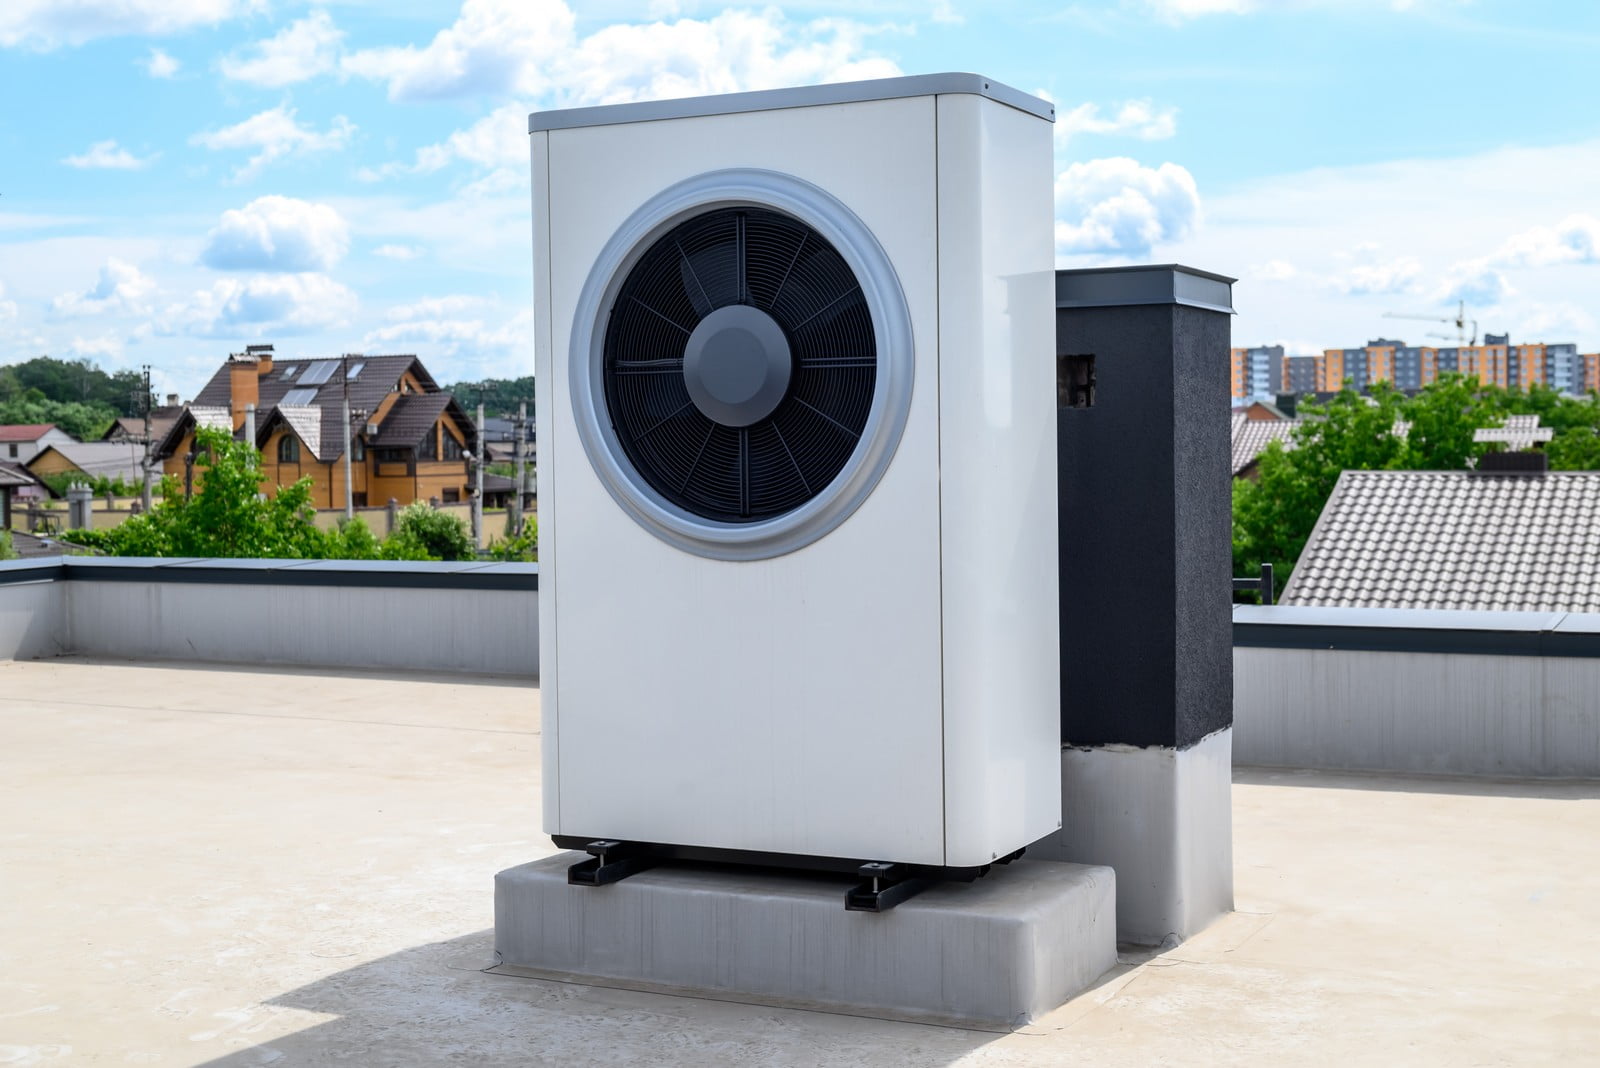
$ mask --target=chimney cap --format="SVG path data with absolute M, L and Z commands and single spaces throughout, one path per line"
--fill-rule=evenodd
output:
M 246 354 L 254 354 L 271 353 L 275 350 L 273 344 L 259 344 L 255 345 L 246 345 Z

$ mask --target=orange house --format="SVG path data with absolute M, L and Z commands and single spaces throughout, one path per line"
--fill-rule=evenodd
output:
M 245 354 L 232 354 L 171 427 L 156 449 L 165 473 L 183 480 L 197 426 L 226 428 L 242 441 L 253 405 L 256 441 L 268 493 L 308 476 L 312 479 L 312 504 L 319 508 L 342 508 L 345 503 L 344 457 L 349 450 L 352 503 L 356 506 L 380 505 L 393 498 L 403 505 L 418 500 L 462 501 L 470 498 L 470 456 L 476 448 L 477 432 L 461 406 L 438 386 L 415 355 L 351 355 L 328 359 L 276 360 L 270 346 L 252 346 Z M 350 408 L 350 441 L 344 441 L 342 408 Z

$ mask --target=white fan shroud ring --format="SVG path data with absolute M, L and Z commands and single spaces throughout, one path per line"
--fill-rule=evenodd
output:
M 915 357 L 909 311 L 897 275 L 888 256 L 866 225 L 842 202 L 814 184 L 780 172 L 743 168 L 709 172 L 677 183 L 652 197 L 623 223 L 598 255 L 577 301 L 569 353 L 570 392 L 575 425 L 590 463 L 613 500 L 636 522 L 663 541 L 699 556 L 724 560 L 765 560 L 798 550 L 828 534 L 852 514 L 869 495 L 893 457 L 908 416 L 914 380 Z M 785 212 L 813 228 L 834 246 L 858 280 L 871 318 L 877 346 L 876 384 L 868 418 L 857 446 L 834 479 L 809 500 L 791 511 L 755 523 L 726 523 L 700 517 L 662 498 L 632 465 L 612 427 L 605 400 L 604 345 L 607 319 L 618 293 L 634 265 L 660 236 L 681 222 L 706 211 L 742 205 Z

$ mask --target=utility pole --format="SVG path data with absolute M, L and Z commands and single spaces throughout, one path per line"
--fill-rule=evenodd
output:
M 353 517 L 353 492 L 351 459 L 352 435 L 348 389 L 348 353 L 341 355 L 342 399 L 341 407 L 343 452 L 343 472 L 345 487 L 345 519 L 348 523 Z
M 153 498 L 152 475 L 152 452 L 153 446 L 151 416 L 151 365 L 142 365 L 142 389 L 141 405 L 143 416 L 144 457 L 143 464 L 143 480 L 141 497 L 143 514 L 150 514 Z
M 483 545 L 482 533 L 483 525 L 484 439 L 485 408 L 481 398 L 482 394 L 480 388 L 479 399 L 476 409 L 476 424 L 477 432 L 475 466 L 475 485 L 472 506 L 472 520 L 475 549 L 481 550 Z
M 526 402 L 519 403 L 518 415 L 514 425 L 514 445 L 515 481 L 511 510 L 510 535 L 519 536 L 523 527 L 523 497 L 525 478 L 525 447 L 524 443 L 526 422 Z

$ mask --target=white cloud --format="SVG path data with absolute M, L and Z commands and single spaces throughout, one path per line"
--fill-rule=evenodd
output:
M 1099 105 L 1092 103 L 1084 103 L 1058 116 L 1055 128 L 1056 142 L 1060 144 L 1079 134 L 1091 134 L 1134 137 L 1144 140 L 1159 140 L 1172 137 L 1176 131 L 1176 108 L 1156 108 L 1149 99 L 1124 102 L 1114 115 L 1101 116 Z
M 1299 272 L 1293 264 L 1283 259 L 1272 259 L 1265 263 L 1252 266 L 1246 273 L 1245 278 L 1254 281 L 1285 281 L 1295 277 Z
M 65 157 L 60 161 L 64 164 L 81 169 L 110 169 L 133 170 L 140 169 L 152 163 L 157 156 L 138 158 L 119 146 L 114 139 L 95 142 L 83 154 Z
M 0 323 L 16 319 L 18 315 L 18 305 L 13 301 L 4 299 L 6 290 L 4 283 L 0 281 Z
M 1498 305 L 1516 292 L 1503 272 L 1494 266 L 1485 258 L 1460 262 L 1451 268 L 1434 294 L 1436 301 L 1444 303 L 1463 301 L 1469 306 L 1490 307 Z
M 336 68 L 343 32 L 336 28 L 330 16 L 324 10 L 316 10 L 306 17 L 294 22 L 272 38 L 257 42 L 248 48 L 244 56 L 232 55 L 221 59 L 220 70 L 228 78 L 259 86 L 276 88 L 305 81 Z
M 1536 227 L 1514 235 L 1490 258 L 1495 265 L 1509 267 L 1542 267 L 1566 264 L 1600 264 L 1600 219 L 1591 214 L 1580 213 L 1568 216 L 1554 227 Z
M 349 245 L 349 228 L 340 214 L 330 206 L 278 195 L 256 198 L 243 208 L 225 211 L 216 227 L 209 232 L 200 260 L 215 269 L 296 272 L 329 270 L 344 257 Z
M 532 313 L 524 310 L 498 327 L 487 326 L 482 318 L 418 318 L 378 328 L 365 335 L 364 344 L 370 351 L 416 350 L 429 357 L 451 359 L 453 373 L 465 379 L 481 377 L 486 373 L 504 374 L 525 374 L 532 360 Z
M 1412 289 L 1423 274 L 1422 264 L 1414 257 L 1404 256 L 1388 261 L 1363 264 L 1352 267 L 1334 282 L 1345 293 L 1354 295 L 1402 293 Z
M 111 334 L 103 334 L 97 337 L 89 338 L 76 336 L 67 344 L 68 354 L 72 356 L 108 359 L 114 359 L 121 356 L 125 344 L 121 337 Z
M 435 298 L 428 298 L 392 307 L 385 316 L 392 322 L 409 322 L 419 320 L 434 320 L 448 318 L 488 307 L 491 302 L 486 298 L 474 295 L 459 294 Z
M 297 274 L 258 275 L 243 279 L 226 278 L 215 283 L 209 290 L 196 291 L 189 300 L 169 307 L 156 323 L 156 332 L 165 335 L 183 334 L 210 337 L 271 333 L 281 335 L 306 333 L 344 324 L 354 313 L 358 303 L 354 292 L 320 273 Z
M 1200 198 L 1193 178 L 1185 168 L 1169 162 L 1151 169 L 1123 156 L 1075 163 L 1058 175 L 1055 184 L 1057 255 L 1112 254 L 1133 257 L 1147 256 L 1155 244 L 1180 240 L 1194 229 L 1200 218 Z
M 320 132 L 296 122 L 296 110 L 281 104 L 275 108 L 260 112 L 237 124 L 214 131 L 205 131 L 193 136 L 190 142 L 215 150 L 257 150 L 255 154 L 235 173 L 235 181 L 241 182 L 252 178 L 268 165 L 284 157 L 341 149 L 348 144 L 356 128 L 342 115 L 335 117 L 327 131 Z
M 141 314 L 148 310 L 148 300 L 156 291 L 156 283 L 135 265 L 111 256 L 101 268 L 96 283 L 85 292 L 64 294 L 52 300 L 52 310 L 58 315 L 65 317 L 76 317 L 120 312 Z
M 151 77 L 161 79 L 169 79 L 175 76 L 180 67 L 179 61 L 164 51 L 158 48 L 152 48 L 143 63 L 146 73 Z
M 120 35 L 164 35 L 217 23 L 265 7 L 265 0 L 8 0 L 0 5 L 0 46 L 26 46 L 43 52 L 63 45 L 80 45 L 89 40 Z
M 492 176 L 474 190 L 480 194 L 515 188 L 526 165 L 528 113 L 540 96 L 558 106 L 605 104 L 892 76 L 901 72 L 891 61 L 865 53 L 866 28 L 847 20 L 823 19 L 793 24 L 778 10 L 726 11 L 710 19 L 611 25 L 581 39 L 572 31 L 570 12 L 557 0 L 526 6 L 518 0 L 467 0 L 459 20 L 425 49 L 386 49 L 381 63 L 366 52 L 346 59 L 346 70 L 388 80 L 391 98 L 409 99 L 477 92 L 520 93 L 524 99 L 503 105 L 439 143 L 420 148 L 411 163 L 396 162 L 362 169 L 357 177 L 370 182 L 404 173 L 432 173 L 459 159 L 481 168 L 516 171 Z M 549 22 L 534 29 L 526 24 L 536 9 L 551 12 Z
M 951 0 L 936 0 L 929 17 L 935 24 L 952 25 L 960 25 L 965 23 L 965 17 L 955 9 Z
M 1385 8 L 1397 12 L 1415 11 L 1424 6 L 1458 6 L 1471 0 L 1443 0 L 1430 4 L 1423 0 L 1140 0 L 1140 6 L 1168 22 L 1179 23 L 1204 16 L 1225 14 L 1242 15 L 1260 11 L 1269 13 L 1298 12 L 1320 8 L 1342 11 L 1378 8 Z
M 409 261 L 417 259 L 422 255 L 422 251 L 417 247 L 392 243 L 378 246 L 373 251 L 374 255 L 384 258 L 399 261 Z
M 1568 339 L 1580 335 L 1593 335 L 1597 328 L 1596 318 L 1583 308 L 1573 303 L 1560 302 L 1555 304 L 1537 303 L 1530 305 L 1520 317 L 1518 333 L 1531 338 Z
M 345 72 L 387 83 L 390 99 L 415 100 L 475 94 L 547 97 L 562 105 L 611 103 L 884 76 L 900 73 L 891 61 L 862 54 L 867 28 L 849 20 L 830 18 L 792 24 L 777 7 L 754 11 L 727 10 L 711 18 L 610 25 L 580 39 L 571 9 L 561 0 L 465 0 L 456 21 L 423 47 L 406 46 L 362 50 L 343 57 Z

